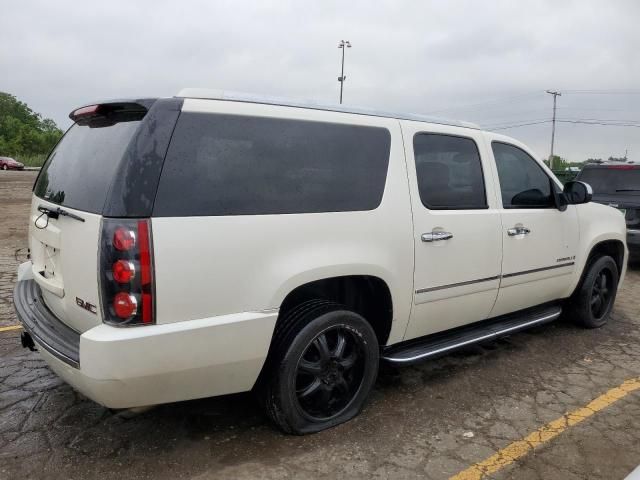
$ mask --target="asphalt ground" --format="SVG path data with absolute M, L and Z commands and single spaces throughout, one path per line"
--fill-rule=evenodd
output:
M 271 426 L 248 393 L 160 406 L 131 418 L 123 413 L 114 413 L 83 397 L 58 379 L 37 355 L 19 347 L 19 330 L 2 328 L 17 324 L 11 301 L 16 266 L 25 259 L 28 208 L 35 172 L 0 172 L 0 423 L 0 479 L 49 478 L 57 479 L 292 478 L 382 478 L 471 479 L 475 478 L 518 479 L 623 479 L 640 461 L 640 268 L 631 268 L 619 294 L 610 323 L 599 330 L 584 330 L 562 321 L 469 349 L 418 366 L 399 369 L 383 368 L 366 411 L 351 422 L 319 434 L 303 437 L 285 436 Z

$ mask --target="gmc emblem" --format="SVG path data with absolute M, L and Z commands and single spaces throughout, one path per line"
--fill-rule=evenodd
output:
M 76 297 L 76 304 L 80 307 L 94 314 L 97 314 L 97 310 L 96 306 L 78 297 Z

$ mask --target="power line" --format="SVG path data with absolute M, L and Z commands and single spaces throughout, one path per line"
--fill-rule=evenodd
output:
M 590 118 L 561 117 L 556 120 L 559 121 L 570 121 L 591 122 L 589 121 L 598 122 L 625 123 L 640 124 L 640 120 L 630 119 L 612 119 Z M 532 118 L 528 119 L 512 120 L 492 123 L 490 122 L 485 124 L 481 123 L 485 128 L 499 127 L 526 122 L 551 121 L 552 119 L 542 118 Z
M 566 117 L 562 119 L 565 120 L 571 120 L 584 121 L 607 122 L 612 122 L 633 123 L 640 123 L 640 120 L 626 119 L 611 119 L 589 118 L 576 118 Z
M 442 109 L 425 112 L 426 115 L 431 115 L 453 111 L 464 110 L 473 110 L 489 106 L 491 107 L 511 102 L 514 100 L 532 97 L 541 94 L 538 92 L 533 92 L 498 98 L 496 98 L 484 101 L 450 107 Z M 594 89 L 588 90 L 581 90 L 576 89 L 572 90 L 563 90 L 563 94 L 579 95 L 577 94 L 612 95 L 640 95 L 640 89 L 626 89 L 622 90 L 610 89 L 604 89 L 598 90 Z M 574 107 L 565 106 L 556 108 L 564 108 L 573 109 Z
M 563 93 L 568 94 L 586 94 L 609 95 L 636 95 L 640 94 L 640 89 L 605 89 L 597 90 L 563 90 Z
M 521 98 L 534 96 L 539 94 L 539 92 L 522 94 L 512 96 L 499 98 L 475 103 L 468 104 L 464 104 L 456 106 L 443 109 L 426 112 L 427 115 L 431 115 L 446 112 L 453 110 L 458 110 L 473 109 L 489 105 L 501 104 L 506 102 L 510 102 L 513 100 Z
M 482 127 L 486 129 L 494 129 L 504 127 L 510 127 L 514 125 L 518 125 L 524 123 L 533 123 L 533 124 L 550 122 L 552 120 L 545 118 L 533 118 L 531 119 L 512 120 L 496 123 L 491 123 L 485 124 L 481 123 Z
M 533 122 L 517 124 L 509 125 L 501 127 L 489 128 L 487 129 L 493 131 L 498 130 L 502 130 L 521 127 L 526 126 L 542 124 L 551 122 L 553 120 L 547 119 L 549 120 L 544 120 Z
M 636 123 L 611 123 L 592 121 L 565 120 L 557 120 L 558 122 L 563 123 L 583 124 L 592 125 L 610 126 L 625 127 L 633 127 L 640 128 L 640 124 Z
M 640 128 L 640 122 L 630 121 L 613 121 L 589 119 L 579 119 L 575 120 L 569 119 L 556 119 L 556 122 L 563 123 L 593 125 L 603 126 L 628 127 Z M 552 122 L 551 118 L 546 120 L 532 121 L 530 122 L 499 126 L 485 126 L 486 129 L 491 131 L 502 130 L 521 127 L 525 126 L 543 124 Z

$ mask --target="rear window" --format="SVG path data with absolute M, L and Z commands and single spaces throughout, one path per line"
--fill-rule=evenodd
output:
M 594 194 L 611 194 L 615 195 L 626 194 L 640 194 L 640 168 L 631 167 L 617 167 L 611 168 L 603 167 L 591 168 L 587 167 L 582 170 L 576 179 L 587 183 L 592 187 Z
M 155 216 L 205 216 L 304 213 L 372 210 L 380 204 L 384 190 L 390 151 L 390 133 L 384 128 L 285 119 L 185 112 L 181 114 L 169 148 L 159 185 L 154 210 Z
M 54 149 L 40 172 L 34 187 L 35 195 L 51 202 L 64 206 L 93 213 L 101 213 L 103 208 L 108 190 L 119 162 L 141 121 L 133 120 L 102 127 L 74 124 Z

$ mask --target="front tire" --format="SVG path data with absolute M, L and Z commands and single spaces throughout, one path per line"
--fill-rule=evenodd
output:
M 258 391 L 267 414 L 278 427 L 287 433 L 300 434 L 314 433 L 338 425 L 355 417 L 362 409 L 377 377 L 379 361 L 379 349 L 376 335 L 369 323 L 361 316 L 336 304 L 319 300 L 306 302 L 282 318 L 276 330 L 271 351 L 263 372 Z
M 601 256 L 590 263 L 579 289 L 570 300 L 568 315 L 572 320 L 586 328 L 598 328 L 606 324 L 613 306 L 617 292 L 619 277 L 617 265 L 613 258 L 609 256 Z

